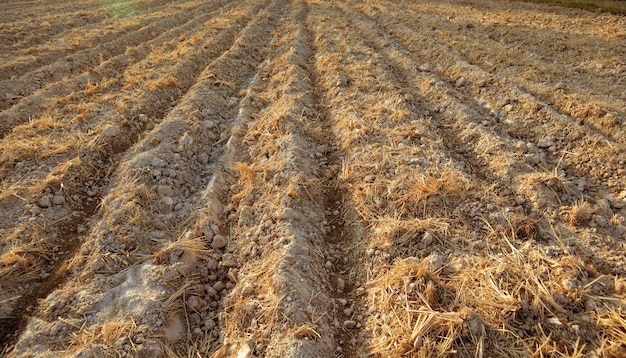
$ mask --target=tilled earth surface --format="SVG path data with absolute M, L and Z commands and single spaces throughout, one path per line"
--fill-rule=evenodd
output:
M 0 3 L 0 354 L 12 357 L 92 356 L 277 357 L 490 357 L 626 357 L 626 21 L 624 17 L 507 1 L 426 1 L 216 0 L 54 1 L 36 0 Z

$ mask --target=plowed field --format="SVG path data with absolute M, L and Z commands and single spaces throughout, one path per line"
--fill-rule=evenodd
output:
M 33 0 L 0 2 L 0 354 L 12 357 L 402 357 L 626 357 L 626 17 L 526 3 L 493 0 L 435 1 L 210 0 L 56 1 Z

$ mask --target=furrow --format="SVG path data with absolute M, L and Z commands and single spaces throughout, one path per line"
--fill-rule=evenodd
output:
M 76 97 L 94 92 L 110 91 L 110 87 L 116 88 L 125 77 L 118 78 L 120 71 L 136 62 L 141 61 L 152 53 L 154 49 L 164 45 L 173 37 L 184 31 L 192 31 L 200 23 L 222 15 L 221 10 L 225 11 L 232 6 L 228 4 L 226 7 L 195 18 L 182 25 L 166 31 L 154 39 L 141 44 L 131 50 L 102 62 L 98 66 L 76 76 L 61 80 L 51 85 L 46 89 L 29 96 L 14 106 L 0 113 L 0 137 L 7 135 L 11 130 L 45 110 L 56 107 L 64 107 L 68 97 Z M 170 87 L 176 83 L 167 84 L 159 82 L 159 79 L 151 79 L 158 90 L 161 86 Z M 124 86 L 128 86 L 136 82 L 137 74 L 128 79 Z M 104 86 L 101 91 L 97 86 Z M 169 42 L 168 47 L 175 46 Z M 152 66 L 150 63 L 145 66 Z M 195 35 L 190 33 L 191 37 Z M 165 78 L 160 80 L 164 82 Z
M 4 98 L 0 104 L 0 109 L 5 110 L 16 104 L 19 109 L 21 103 L 27 102 L 29 98 L 36 97 L 37 93 L 22 100 L 22 97 L 28 96 L 39 89 L 47 87 L 67 76 L 73 76 L 96 66 L 100 59 L 105 60 L 123 53 L 128 48 L 151 40 L 167 30 L 185 23 L 195 16 L 194 10 L 183 10 L 169 15 L 162 15 L 163 19 L 159 19 L 155 22 L 119 37 L 111 38 L 110 42 L 100 44 L 95 47 L 79 51 L 58 60 L 54 63 L 28 73 L 15 80 L 4 81 L 0 83 L 0 91 L 4 93 Z M 210 8 L 214 5 L 204 5 Z M 3 127 L 0 133 L 5 131 Z
M 103 13 L 100 17 L 94 17 L 101 13 L 93 14 L 85 13 L 83 17 L 86 25 L 79 27 L 75 24 L 68 30 L 48 40 L 43 39 L 39 36 L 32 35 L 39 41 L 39 45 L 33 44 L 27 46 L 22 52 L 15 48 L 7 48 L 3 63 L 0 67 L 0 78 L 13 81 L 22 76 L 41 67 L 52 64 L 57 60 L 82 50 L 92 48 L 102 44 L 111 42 L 130 32 L 139 30 L 144 24 L 164 19 L 160 11 L 168 8 L 170 4 L 164 4 L 151 9 L 150 14 L 145 14 L 140 18 L 127 18 L 121 17 L 106 18 Z
M 311 35 L 303 24 L 307 19 L 307 7 L 302 3 L 284 5 L 289 10 L 274 42 L 277 47 L 275 56 L 261 68 L 260 73 L 263 83 L 254 88 L 253 102 L 259 109 L 244 131 L 240 160 L 234 168 L 237 181 L 232 189 L 233 201 L 229 206 L 233 240 L 239 249 L 242 265 L 238 272 L 238 282 L 225 300 L 225 344 L 214 357 L 224 357 L 247 352 L 256 356 L 279 357 L 326 356 L 333 354 L 337 332 L 331 326 L 333 319 L 328 278 L 324 264 L 328 252 L 324 238 L 326 229 L 324 203 L 331 186 L 324 174 L 330 165 L 324 155 L 333 148 L 322 130 L 311 72 Z
M 228 163 L 228 133 L 234 130 L 239 102 L 255 71 L 277 20 L 275 4 L 257 15 L 236 40 L 233 46 L 210 64 L 184 98 L 151 133 L 134 148 L 126 153 L 109 185 L 108 192 L 101 203 L 102 215 L 94 224 L 70 265 L 71 279 L 41 304 L 37 319 L 33 319 L 15 348 L 20 352 L 37 352 L 38 344 L 52 344 L 46 348 L 54 350 L 64 349 L 96 355 L 114 351 L 123 352 L 125 342 L 111 341 L 105 336 L 92 336 L 89 332 L 100 332 L 116 324 L 128 325 L 120 334 L 133 342 L 133 355 L 161 356 L 165 349 L 180 352 L 197 349 L 204 353 L 219 344 L 219 326 L 215 326 L 220 299 L 207 293 L 202 296 L 201 308 L 197 307 L 200 291 L 218 281 L 228 283 L 231 252 L 210 248 L 204 237 L 210 233 L 215 243 L 228 236 L 228 230 L 219 219 L 224 216 L 220 209 L 223 175 L 210 176 L 223 170 L 222 166 Z M 42 326 L 60 328 L 59 334 L 69 339 L 54 342 L 54 337 L 37 335 Z M 57 299 L 78 301 L 71 307 L 59 307 L 54 304 Z M 241 66 L 233 72 L 225 65 L 240 61 Z M 75 330 L 75 320 L 80 320 L 86 329 Z M 118 302 L 122 302 L 130 311 L 119 311 Z M 259 10 L 259 5 L 252 1 L 245 5 Z M 88 277 L 91 283 L 84 287 L 80 282 Z M 191 324 L 205 328 L 188 331 Z M 98 344 L 84 344 L 95 338 Z
M 532 308 L 568 320 L 577 315 L 578 309 L 571 306 L 571 296 L 554 299 L 562 289 L 556 282 L 572 274 L 564 260 L 564 255 L 578 262 L 575 266 L 591 265 L 595 269 L 584 275 L 591 280 L 613 274 L 612 265 L 623 267 L 617 260 L 623 227 L 616 223 L 602 231 L 609 243 L 600 250 L 590 249 L 589 231 L 578 224 L 574 187 L 563 187 L 569 179 L 555 169 L 553 181 L 543 181 L 539 165 L 520 160 L 512 138 L 498 130 L 498 125 L 487 126 L 482 122 L 490 113 L 437 75 L 416 70 L 422 65 L 377 28 L 376 23 L 360 17 L 344 6 L 337 5 L 345 14 L 329 7 L 330 20 L 316 19 L 330 40 L 320 42 L 323 73 L 321 83 L 326 88 L 329 111 L 338 139 L 345 151 L 342 178 L 348 185 L 352 203 L 366 230 L 350 253 L 360 258 L 360 292 L 366 295 L 362 309 L 367 314 L 357 347 L 370 347 L 371 351 L 348 351 L 347 355 L 370 354 L 381 356 L 433 356 L 453 349 L 463 356 L 481 355 L 488 351 L 506 355 L 513 351 L 532 351 L 532 347 L 552 336 L 555 351 L 566 352 L 574 348 L 566 333 L 546 327 L 540 332 L 500 310 L 507 305 L 518 315 L 527 316 L 517 303 L 542 301 L 542 306 Z M 513 196 L 519 188 L 549 198 L 552 193 L 544 190 L 551 185 L 557 198 L 549 201 L 550 209 L 528 206 Z M 617 208 L 606 201 L 593 208 L 594 220 L 607 222 Z M 561 269 L 551 274 L 535 270 L 535 264 L 554 261 Z M 584 189 L 591 199 L 606 193 L 607 187 L 596 185 Z M 506 298 L 497 294 L 514 288 L 525 288 Z M 491 277 L 500 269 L 508 279 L 495 282 Z M 586 342 L 595 349 L 603 339 L 589 337 Z M 527 179 L 540 181 L 516 183 L 517 170 Z M 480 304 L 492 299 L 499 308 L 486 308 Z M 519 343 L 519 331 L 535 343 Z M 484 261 L 485 255 L 500 257 L 497 262 Z M 606 300 L 616 296 L 619 292 L 606 292 Z M 589 322 L 589 329 L 596 329 L 598 322 Z M 555 165 L 559 160 L 552 156 L 548 162 Z M 570 168 L 567 175 L 581 175 Z M 568 201 L 559 204 L 559 194 Z M 545 212 L 547 220 L 537 221 Z M 493 325 L 506 326 L 504 332 Z M 608 261 L 602 253 L 610 252 Z
M 551 164 L 556 165 L 563 154 L 567 155 L 564 161 L 571 163 L 570 170 L 582 172 L 585 176 L 596 179 L 614 193 L 618 193 L 625 187 L 621 177 L 624 172 L 623 166 L 626 162 L 624 144 L 608 138 L 602 133 L 565 115 L 559 113 L 549 105 L 538 100 L 514 84 L 484 71 L 469 64 L 442 45 L 435 43 L 381 12 L 363 9 L 376 19 L 401 44 L 418 57 L 420 62 L 434 64 L 434 72 L 450 79 L 460 91 L 466 92 L 471 102 L 478 103 L 491 112 L 494 118 L 483 125 L 510 135 L 518 140 L 532 143 L 531 148 L 547 144 Z M 459 86 L 461 78 L 469 83 Z M 612 157 L 608 162 L 599 158 Z
M 144 8 L 146 4 L 134 7 L 130 6 L 125 8 L 105 5 L 101 3 L 93 2 L 86 6 L 67 12 L 55 5 L 53 9 L 43 10 L 41 14 L 47 14 L 39 17 L 35 23 L 31 22 L 32 17 L 27 17 L 28 20 L 11 22 L 10 26 L 0 26 L 0 31 L 6 34 L 0 40 L 0 49 L 9 52 L 12 59 L 22 54 L 28 54 L 38 56 L 40 52 L 36 46 L 50 42 L 63 43 L 63 34 L 75 34 L 79 31 L 84 32 L 85 29 L 93 30 L 99 27 L 118 27 L 123 22 L 132 22 L 141 18 L 142 22 L 152 14 L 157 13 L 169 5 L 161 0 L 159 4 L 149 5 L 147 13 Z M 18 17 L 23 18 L 23 13 Z M 12 74 L 18 76 L 22 74 Z
M 8 213 L 17 217 L 25 215 L 24 210 L 32 212 L 31 220 L 5 229 L 8 235 L 7 242 L 11 242 L 11 249 L 3 253 L 3 276 L 10 275 L 16 279 L 13 284 L 5 287 L 12 298 L 19 294 L 22 298 L 12 314 L 8 307 L 4 308 L 9 317 L 3 326 L 12 328 L 5 331 L 8 336 L 18 332 L 27 311 L 32 310 L 36 299 L 45 297 L 63 280 L 68 268 L 68 262 L 78 250 L 102 192 L 107 186 L 111 174 L 116 166 L 117 156 L 127 150 L 137 139 L 142 131 L 161 121 L 176 99 L 186 93 L 195 82 L 197 77 L 210 61 L 230 46 L 237 37 L 236 33 L 243 23 L 259 11 L 259 6 L 251 4 L 242 9 L 231 10 L 212 25 L 217 36 L 206 38 L 205 51 L 196 51 L 172 68 L 163 67 L 164 75 L 174 76 L 178 79 L 177 88 L 167 88 L 146 93 L 133 109 L 149 108 L 151 117 L 141 113 L 109 113 L 103 118 L 94 118 L 108 123 L 106 129 L 101 125 L 87 138 L 79 138 L 80 142 L 89 141 L 88 146 L 69 148 L 68 153 L 62 152 L 65 161 L 53 156 L 45 161 L 39 160 L 40 166 L 43 173 L 27 182 L 19 183 L 3 191 L 2 204 L 7 207 Z M 27 276 L 22 276 L 20 263 L 28 262 L 31 267 Z M 22 260 L 14 263 L 6 261 L 12 253 Z M 55 251 L 53 260 L 47 263 L 43 260 Z M 25 170 L 27 161 L 21 161 L 25 166 L 16 169 Z M 55 202 L 55 197 L 62 198 L 63 203 Z M 138 116 L 139 121 L 135 123 L 131 116 Z M 227 26 L 230 17 L 233 23 Z M 37 286 L 40 279 L 44 283 Z
M 209 13 L 184 26 L 169 31 L 153 41 L 142 45 L 131 52 L 106 62 L 94 73 L 75 80 L 74 86 L 82 87 L 82 91 L 73 92 L 68 96 L 56 99 L 55 104 L 49 102 L 42 114 L 5 138 L 0 173 L 4 186 L 15 184 L 4 180 L 8 173 L 16 169 L 13 164 L 34 159 L 63 161 L 62 151 L 41 144 L 51 133 L 55 134 L 61 128 L 71 136 L 59 141 L 57 145 L 66 146 L 75 133 L 90 133 L 94 136 L 104 125 L 120 125 L 123 120 L 138 121 L 136 125 L 145 126 L 150 122 L 160 121 L 168 108 L 174 106 L 182 93 L 192 85 L 196 75 L 210 60 L 228 47 L 242 21 L 238 18 L 240 9 L 234 9 L 215 18 Z M 202 25 L 203 31 L 198 32 L 197 25 Z M 9 145 L 19 141 L 21 145 Z
M 392 11 L 391 15 L 413 26 L 419 22 L 419 31 L 428 28 L 432 28 L 437 40 L 470 64 L 503 79 L 510 81 L 533 96 L 557 109 L 562 113 L 585 122 L 589 126 L 618 141 L 625 137 L 618 123 L 626 114 L 625 99 L 620 79 L 625 63 L 624 44 L 620 44 L 619 38 L 611 40 L 582 37 L 572 34 L 551 35 L 546 29 L 528 29 L 522 26 L 515 27 L 513 31 L 506 31 L 506 36 L 518 39 L 510 43 L 502 43 L 494 39 L 503 35 L 493 34 L 492 27 L 476 26 L 471 23 L 462 24 L 442 19 L 443 15 L 421 14 L 417 23 L 414 18 Z M 529 50 L 536 47 L 521 39 L 538 39 L 545 42 L 543 48 L 562 47 L 563 50 L 545 54 L 537 54 Z M 580 67 L 587 62 L 604 64 L 602 74 Z
M 372 29 L 378 28 L 376 24 L 368 20 L 361 22 L 354 20 L 355 26 L 361 34 L 367 34 L 367 38 L 374 50 L 385 53 L 386 61 L 391 64 L 411 98 L 417 101 L 424 112 L 435 120 L 426 124 L 430 129 L 425 132 L 434 134 L 433 141 L 441 137 L 446 144 L 444 150 L 449 157 L 466 161 L 481 181 L 481 187 L 492 187 L 515 212 L 540 220 L 544 235 L 543 239 L 549 241 L 553 234 L 548 233 L 551 223 L 560 221 L 564 210 L 569 210 L 582 200 L 593 201 L 592 197 L 605 196 L 612 191 L 601 183 L 601 179 L 571 167 L 568 159 L 541 148 L 530 146 L 513 138 L 505 131 L 487 127 L 483 124 L 490 121 L 490 116 L 478 106 L 471 106 L 472 100 L 462 95 L 452 86 L 428 72 L 418 71 L 420 64 L 413 59 L 408 51 L 395 43 L 384 40 L 390 36 Z M 600 204 L 595 219 L 598 223 L 609 222 L 618 208 L 599 209 L 605 204 Z M 597 255 L 594 259 L 596 266 L 607 272 L 620 263 L 607 261 Z M 604 228 L 611 237 L 619 238 L 625 234 L 619 225 L 609 225 Z M 602 245 L 602 250 L 614 251 L 613 244 Z M 473 217 L 473 223 L 479 226 L 481 218 Z M 350 11 L 350 18 L 359 19 L 358 14 Z M 553 172 L 545 169 L 554 167 Z M 589 243 L 579 241 L 583 246 Z

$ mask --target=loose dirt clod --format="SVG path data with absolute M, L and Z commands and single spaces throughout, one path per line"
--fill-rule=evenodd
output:
M 484 0 L 451 1 L 191 0 L 81 1 L 34 1 L 0 3 L 0 111 L 0 355 L 9 357 L 92 356 L 147 357 L 576 357 L 622 357 L 626 351 L 626 126 L 626 20 L 620 16 L 520 2 Z

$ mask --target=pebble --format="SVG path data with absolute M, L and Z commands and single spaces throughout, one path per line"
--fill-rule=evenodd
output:
M 225 287 L 225 284 L 221 281 L 217 281 L 219 282 L 214 283 L 212 287 L 218 292 L 222 291 Z
M 192 295 L 187 299 L 187 304 L 193 309 L 197 309 L 200 305 L 200 299 L 198 296 Z
M 211 248 L 216 250 L 224 248 L 226 246 L 227 242 L 226 238 L 220 235 L 215 235 L 211 243 Z
M 114 137 L 118 135 L 119 131 L 117 127 L 114 125 L 110 125 L 104 129 L 101 134 L 101 137 L 105 139 L 109 139 Z
M 254 287 L 253 285 L 249 283 L 245 283 L 241 291 L 241 295 L 245 297 L 248 296 L 253 293 L 254 289 Z
M 231 256 L 233 255 L 225 254 L 221 264 L 224 267 L 237 267 L 238 265 L 237 261 Z
M 430 246 L 433 242 L 434 238 L 431 232 L 426 231 L 428 232 L 425 232 L 422 239 L 422 243 L 426 246 Z
M 544 198 L 540 198 L 538 199 L 537 199 L 536 203 L 538 208 L 540 208 L 544 207 L 547 203 L 546 199 Z
M 418 67 L 420 71 L 424 71 L 425 72 L 430 71 L 432 70 L 432 66 L 426 62 Z
M 290 208 L 285 208 L 284 210 L 277 215 L 277 219 L 281 220 L 298 219 L 300 218 L 300 214 L 295 210 Z
M 211 120 L 207 120 L 203 122 L 202 121 L 202 126 L 206 129 L 211 129 L 215 127 L 215 122 Z
M 47 195 L 40 199 L 39 206 L 43 208 L 47 208 L 51 206 L 52 205 L 50 197 Z
M 537 147 L 542 148 L 548 148 L 554 145 L 555 143 L 554 139 L 551 137 L 545 137 L 538 141 L 537 146 Z
M 342 298 L 338 298 L 337 301 L 338 301 L 340 305 L 345 306 L 346 306 L 348 302 L 347 299 Z
M 174 202 L 174 200 L 170 197 L 166 196 L 164 197 L 163 197 L 162 201 L 167 211 L 169 211 L 173 208 Z
M 338 278 L 337 281 L 337 289 L 341 291 L 344 291 L 345 287 L 345 282 L 342 278 Z
M 548 317 L 548 322 L 554 325 L 558 325 L 559 326 L 563 324 L 557 317 L 550 317 L 549 319 Z
M 211 286 L 206 285 L 209 287 L 205 287 L 205 290 L 210 297 L 215 297 L 217 294 L 218 293 L 216 289 Z
M 376 178 L 376 176 L 374 175 L 369 175 L 365 177 L 364 180 L 367 183 L 371 183 L 375 182 Z
M 573 291 L 577 289 L 577 285 L 574 279 L 570 278 L 562 281 L 562 285 L 565 290 L 569 291 Z
M 594 220 L 597 225 L 598 226 L 603 228 L 608 226 L 608 224 L 607 220 L 603 217 L 599 215 L 597 216 L 595 216 Z
M 356 321 L 352 320 L 345 320 L 343 324 L 347 329 L 351 329 L 355 327 L 356 327 Z
M 54 195 L 52 199 L 52 203 L 55 205 L 62 205 L 66 203 L 65 199 L 63 195 Z
M 163 196 L 166 196 L 171 197 L 174 195 L 174 191 L 173 190 L 170 186 L 166 185 L 159 185 L 158 190 L 159 194 Z
M 206 321 L 205 319 L 204 325 L 207 330 L 211 330 L 211 329 L 215 328 L 216 324 L 214 320 L 212 319 L 207 319 Z

